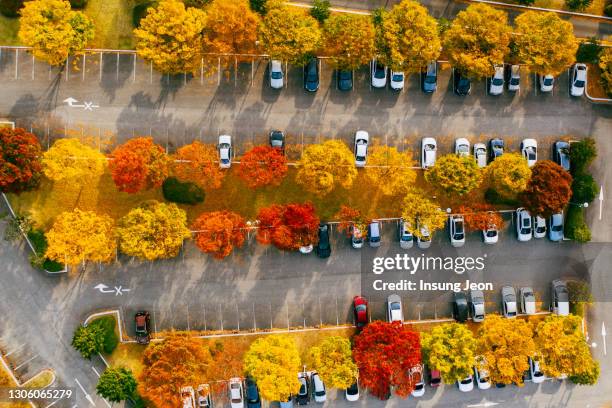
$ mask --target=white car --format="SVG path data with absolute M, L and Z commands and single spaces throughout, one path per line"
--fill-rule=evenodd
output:
M 541 383 L 545 381 L 546 377 L 542 371 L 541 372 L 539 361 L 534 360 L 531 358 L 529 358 L 529 367 L 531 378 L 533 383 L 537 384 Z
M 430 137 L 422 138 L 421 149 L 421 164 L 423 169 L 427 169 L 434 166 L 436 161 L 437 145 L 436 140 Z
M 488 372 L 485 369 L 481 368 L 474 367 L 474 376 L 478 389 L 485 390 L 489 389 L 491 387 L 491 383 L 488 376 Z
M 220 135 L 218 141 L 218 148 L 220 164 L 220 168 L 231 168 L 232 154 L 233 150 L 232 147 L 231 136 L 227 135 Z
M 487 244 L 491 244 L 489 245 L 495 244 L 498 242 L 499 234 L 498 228 L 495 224 L 491 223 L 487 224 L 487 228 L 482 230 L 483 238 L 484 243 Z
M 400 246 L 403 249 L 409 249 L 413 247 L 414 243 L 414 238 L 413 234 L 409 230 L 410 226 L 408 222 L 401 219 L 398 226 L 398 234 Z
M 269 68 L 270 87 L 274 89 L 282 89 L 284 85 L 284 76 L 282 68 L 282 64 L 280 60 L 271 60 Z
M 528 139 L 524 139 L 521 143 L 520 147 L 522 156 L 526 159 L 529 167 L 534 166 L 537 161 L 537 140 L 529 138 Z
M 520 208 L 516 210 L 516 223 L 517 239 L 522 242 L 526 242 L 532 239 L 532 218 L 528 211 L 524 208 Z
M 563 240 L 564 236 L 563 230 L 564 228 L 564 224 L 563 213 L 561 212 L 552 215 L 549 220 L 549 229 L 548 227 L 549 235 L 549 239 L 554 242 L 558 242 Z
M 470 145 L 469 141 L 465 138 L 459 138 L 455 140 L 455 154 L 461 157 L 465 157 L 469 156 L 470 149 Z
M 393 294 L 388 296 L 387 301 L 387 319 L 389 323 L 394 322 L 398 322 L 403 323 L 404 319 L 401 299 L 397 294 Z
M 585 89 L 587 78 L 587 66 L 582 63 L 578 63 L 573 66 L 571 77 L 571 85 L 570 94 L 573 96 L 578 97 L 583 95 Z
M 369 136 L 368 132 L 363 130 L 359 130 L 355 133 L 354 142 L 354 147 L 355 163 L 356 167 L 364 167 L 366 163 L 367 156 L 368 150 Z
M 475 143 L 473 147 L 473 151 L 474 157 L 477 163 L 478 167 L 482 168 L 486 167 L 487 163 L 487 152 L 486 145 L 483 143 Z
M 180 392 L 181 398 L 182 408 L 195 408 L 195 395 L 193 387 L 189 386 L 188 386 L 180 388 Z
M 428 227 L 424 225 L 419 227 L 421 237 L 417 237 L 417 246 L 421 249 L 426 249 L 430 247 L 432 238 L 428 228 Z
M 512 65 L 510 69 L 510 78 L 508 82 L 508 90 L 511 91 L 515 92 L 520 90 L 520 65 Z
M 318 373 L 314 372 L 311 376 L 311 380 L 313 389 L 313 393 L 315 402 L 322 403 L 326 402 L 326 390 L 325 386 Z
M 411 394 L 412 396 L 417 398 L 423 396 L 425 392 L 425 384 L 423 376 L 424 367 L 421 365 L 416 367 L 412 374 L 415 378 L 415 387 Z
M 538 215 L 534 217 L 533 222 L 533 234 L 534 238 L 538 239 L 543 238 L 546 236 L 547 229 L 546 226 L 546 220 L 542 217 Z
M 465 238 L 464 219 L 462 215 L 452 215 L 449 219 L 449 234 L 452 247 L 462 247 L 465 243 Z
M 313 252 L 314 246 L 311 244 L 307 245 L 306 245 L 299 247 L 299 252 L 302 254 L 309 254 Z
M 370 65 L 371 65 L 371 86 L 374 88 L 385 88 L 387 81 L 387 67 L 375 60 L 373 60 Z
M 457 383 L 458 387 L 461 392 L 469 392 L 473 390 L 473 379 L 472 375 L 469 375 L 469 376 L 461 380 L 457 381 Z
M 363 247 L 364 239 L 364 238 L 363 234 L 361 230 L 355 226 L 351 226 L 350 229 L 351 240 L 351 244 L 354 249 L 359 249 Z
M 531 287 L 521 287 L 519 290 L 519 296 L 520 300 L 521 310 L 523 314 L 532 315 L 536 313 L 536 300 L 535 295 Z
M 539 76 L 540 84 L 540 91 L 544 93 L 551 92 L 553 91 L 554 83 L 554 79 L 553 75 L 547 74 L 545 75 L 541 75 Z
M 346 400 L 350 402 L 354 402 L 359 400 L 360 394 L 359 387 L 357 379 L 355 379 L 355 381 L 350 387 L 345 390 L 345 396 Z
M 212 408 L 212 404 L 210 392 L 210 388 L 209 384 L 200 384 L 197 389 L 197 394 L 198 408 Z
M 502 312 L 505 318 L 516 318 L 517 312 L 517 302 L 515 289 L 511 286 L 504 286 L 501 288 L 502 304 Z
M 240 378 L 231 378 L 229 381 L 229 396 L 231 408 L 244 408 L 244 398 L 243 387 L 242 382 Z
M 390 88 L 395 91 L 399 91 L 403 89 L 404 88 L 404 84 L 405 76 L 403 72 L 401 72 L 390 70 Z
M 495 69 L 494 75 L 490 79 L 489 94 L 495 96 L 503 94 L 504 86 L 504 65 L 495 65 L 494 69 Z

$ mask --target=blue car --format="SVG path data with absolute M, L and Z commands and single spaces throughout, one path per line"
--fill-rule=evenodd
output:
M 548 234 L 549 232 L 549 239 L 554 242 L 558 242 L 563 240 L 564 236 L 564 224 L 563 213 L 557 213 L 552 215 L 549 219 Z

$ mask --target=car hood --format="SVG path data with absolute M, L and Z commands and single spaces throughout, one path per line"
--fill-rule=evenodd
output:
M 569 313 L 569 303 L 567 302 L 559 302 L 558 305 L 558 314 L 561 315 L 568 315 Z
M 535 314 L 536 310 L 536 307 L 535 302 L 531 301 L 527 301 L 526 303 L 525 301 L 525 313 L 530 314 Z

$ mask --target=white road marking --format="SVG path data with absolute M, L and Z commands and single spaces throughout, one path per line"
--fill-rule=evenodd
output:
M 95 367 L 91 366 L 92 369 L 99 379 L 100 375 L 98 371 L 97 371 Z
M 26 364 L 30 362 L 39 356 L 37 353 L 36 355 L 35 355 L 29 359 L 22 363 L 16 367 L 15 366 L 15 370 L 17 370 L 24 366 Z
M 85 397 L 91 405 L 96 406 L 95 402 L 93 400 L 89 394 L 86 391 L 76 377 L 75 379 L 74 379 L 79 388 L 80 388 L 85 395 Z
M 22 349 L 26 344 L 27 343 L 24 343 L 22 344 L 16 348 L 12 350 L 5 355 L 7 357 L 15 352 L 16 352 Z

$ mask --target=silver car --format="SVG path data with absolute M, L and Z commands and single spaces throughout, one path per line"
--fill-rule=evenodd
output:
M 514 288 L 510 286 L 503 286 L 501 290 L 502 300 L 502 307 L 503 315 L 507 318 L 515 318 L 517 314 L 517 302 L 516 293 Z
M 564 236 L 564 226 L 563 211 L 552 215 L 549 220 L 549 226 L 548 231 L 549 235 L 549 239 L 554 242 L 558 242 L 563 240 Z
M 522 313 L 529 315 L 536 314 L 536 300 L 535 295 L 531 287 L 521 287 L 519 291 L 520 302 L 521 308 Z
M 470 305 L 470 309 L 472 316 L 473 322 L 482 322 L 485 317 L 485 304 L 484 293 L 479 290 L 470 290 L 470 297 L 471 301 Z
M 531 240 L 532 236 L 532 218 L 528 211 L 524 208 L 520 208 L 516 210 L 516 225 L 517 237 L 519 241 L 524 242 Z
M 403 323 L 404 318 L 403 315 L 402 304 L 401 299 L 397 294 L 393 294 L 387 297 L 387 319 L 389 323 L 397 321 Z
M 414 238 L 413 234 L 409 231 L 410 227 L 408 222 L 401 219 L 398 226 L 398 236 L 401 249 L 408 249 L 413 247 L 414 243 Z
M 370 247 L 380 247 L 381 243 L 381 226 L 380 222 L 376 221 L 374 221 L 369 224 L 368 238 Z

